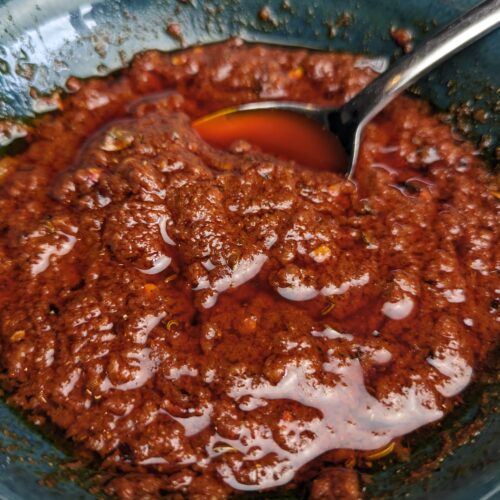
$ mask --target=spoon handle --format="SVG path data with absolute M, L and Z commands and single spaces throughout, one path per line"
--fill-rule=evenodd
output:
M 387 71 L 377 78 L 343 107 L 341 114 L 341 121 L 345 123 L 354 121 L 361 127 L 373 117 L 401 92 L 444 60 L 448 58 L 463 48 L 496 28 L 500 25 L 500 0 L 485 0 L 445 26 L 435 34 L 423 42 L 411 53 L 402 57 L 390 67 Z

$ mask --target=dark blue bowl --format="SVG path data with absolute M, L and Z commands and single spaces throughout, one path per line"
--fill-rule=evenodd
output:
M 136 52 L 148 49 L 172 50 L 181 48 L 178 41 L 167 34 L 166 27 L 170 21 L 181 25 L 185 45 L 216 42 L 237 35 L 247 40 L 322 49 L 369 53 L 389 58 L 399 54 L 400 50 L 389 37 L 390 26 L 411 28 L 416 41 L 475 3 L 470 0 L 357 0 L 267 0 L 191 0 L 190 4 L 172 0 L 104 0 L 100 1 L 66 0 L 0 0 L 0 117 L 33 117 L 31 87 L 42 94 L 63 87 L 68 75 L 84 77 L 105 74 L 126 64 Z M 397 464 L 375 473 L 366 497 L 407 498 L 433 498 L 463 500 L 500 498 L 500 416 L 493 411 L 498 402 L 494 385 L 480 385 L 466 392 L 466 408 L 450 416 L 443 424 L 454 435 L 486 410 L 485 424 L 480 434 L 449 457 L 428 477 L 417 481 L 408 481 L 409 473 L 433 456 L 440 445 L 439 432 L 423 436 L 408 465 Z M 33 430 L 0 400 L 0 500 L 16 500 L 70 498 L 93 498 L 86 490 L 63 477 L 51 489 L 40 482 L 52 474 L 60 477 L 60 463 L 69 459 L 68 454 Z M 491 150 L 498 144 L 499 116 L 494 110 L 498 106 L 500 33 L 493 33 L 432 73 L 417 86 L 416 91 L 440 109 L 467 102 L 474 108 L 490 111 L 488 120 L 483 124 L 467 123 L 471 140 L 478 140 L 484 133 L 491 136 Z M 261 21 L 257 15 L 263 5 L 270 6 L 271 21 Z M 481 409 L 480 394 L 490 393 L 490 408 Z

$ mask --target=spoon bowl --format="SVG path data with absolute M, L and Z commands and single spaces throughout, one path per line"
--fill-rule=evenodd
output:
M 194 122 L 193 126 L 206 141 L 214 146 L 228 149 L 234 142 L 242 139 L 252 144 L 257 145 L 263 150 L 281 157 L 294 160 L 301 164 L 314 169 L 344 172 L 349 160 L 346 154 L 347 147 L 339 140 L 338 136 L 329 132 L 327 118 L 324 108 L 307 104 L 281 101 L 267 101 L 247 104 L 232 108 L 228 108 L 206 116 Z

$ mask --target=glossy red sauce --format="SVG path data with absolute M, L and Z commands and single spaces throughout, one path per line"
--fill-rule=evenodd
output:
M 460 400 L 459 394 L 473 381 L 498 342 L 499 264 L 497 178 L 489 173 L 472 146 L 459 137 L 423 102 L 401 96 L 368 125 L 360 154 L 356 184 L 333 172 L 308 169 L 298 163 L 268 155 L 247 141 L 237 141 L 225 151 L 209 146 L 191 126 L 192 120 L 223 107 L 256 100 L 287 99 L 336 106 L 350 98 L 375 76 L 370 59 L 346 54 L 327 54 L 243 45 L 238 41 L 174 54 L 147 53 L 137 57 L 130 69 L 105 79 L 71 83 L 76 92 L 62 100 L 62 110 L 40 119 L 28 135 L 29 147 L 22 155 L 0 159 L 0 381 L 11 404 L 25 411 L 36 425 L 55 424 L 78 451 L 92 455 L 103 471 L 105 492 L 121 498 L 225 498 L 237 492 L 293 487 L 307 480 L 310 499 L 362 497 L 356 468 L 396 450 L 403 435 L 442 419 Z

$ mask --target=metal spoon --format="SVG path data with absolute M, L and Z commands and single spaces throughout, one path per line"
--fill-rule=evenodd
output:
M 320 122 L 323 127 L 338 138 L 348 157 L 347 178 L 353 178 L 363 130 L 366 124 L 400 93 L 440 63 L 462 49 L 493 30 L 500 25 L 500 0 L 486 0 L 451 22 L 418 46 L 413 52 L 402 57 L 397 61 L 384 73 L 374 80 L 353 98 L 341 107 L 337 108 L 322 107 L 311 104 L 285 101 L 266 101 L 246 104 L 226 109 L 204 117 L 194 123 L 195 129 L 197 123 L 202 123 L 206 127 L 211 121 L 230 114 L 259 110 L 287 111 L 297 113 Z

